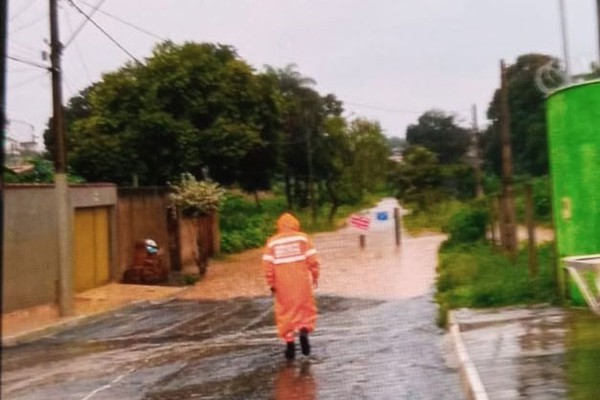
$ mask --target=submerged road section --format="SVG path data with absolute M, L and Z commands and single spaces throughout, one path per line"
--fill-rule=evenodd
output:
M 406 238 L 400 248 L 395 247 L 392 220 L 380 219 L 367 235 L 367 248 L 358 248 L 358 233 L 350 230 L 317 235 L 314 240 L 322 261 L 321 287 L 317 291 L 319 317 L 316 331 L 311 337 L 313 351 L 310 357 L 299 356 L 293 363 L 283 358 L 284 345 L 276 337 L 271 299 L 264 281 L 258 252 L 248 252 L 211 265 L 207 277 L 176 300 L 167 303 L 141 305 L 117 312 L 105 318 L 35 342 L 5 349 L 2 362 L 2 398 L 19 400 L 48 399 L 80 400 L 137 399 L 151 400 L 210 399 L 463 399 L 457 368 L 450 357 L 452 351 L 442 330 L 435 326 L 436 306 L 432 298 L 437 249 L 444 237 Z M 393 212 L 394 200 L 381 202 L 373 212 Z

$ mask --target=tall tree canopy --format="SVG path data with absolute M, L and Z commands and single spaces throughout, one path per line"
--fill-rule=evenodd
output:
M 421 146 L 436 154 L 438 161 L 442 164 L 450 164 L 459 162 L 467 152 L 470 144 L 470 139 L 468 130 L 457 125 L 455 121 L 455 117 L 438 110 L 432 110 L 426 112 L 419 117 L 417 124 L 408 125 L 406 139 L 409 145 L 416 146 Z
M 166 42 L 156 46 L 145 65 L 128 64 L 116 72 L 108 74 L 70 103 L 66 114 L 78 112 L 74 121 L 68 123 L 68 142 L 69 160 L 75 171 L 92 181 L 106 180 L 122 184 L 130 182 L 134 174 L 139 177 L 140 184 L 147 185 L 163 184 L 189 170 L 198 177 L 206 167 L 213 178 L 223 183 L 239 182 L 250 189 L 268 187 L 267 171 L 275 169 L 274 147 L 281 136 L 278 95 L 273 81 L 255 72 L 247 63 L 239 58 L 232 47 L 220 45 L 188 43 L 182 45 Z M 249 175 L 247 165 L 252 165 L 254 172 Z
M 509 96 L 509 106 L 511 117 L 511 141 L 515 173 L 537 176 L 548 174 L 548 159 L 545 105 L 544 93 L 539 90 L 535 82 L 537 70 L 550 62 L 557 62 L 556 58 L 541 54 L 527 54 L 518 57 L 515 63 L 509 66 L 507 71 Z M 484 134 L 484 148 L 485 156 L 489 169 L 500 175 L 501 168 L 500 153 L 500 89 L 497 89 L 489 106 L 487 114 L 492 123 Z

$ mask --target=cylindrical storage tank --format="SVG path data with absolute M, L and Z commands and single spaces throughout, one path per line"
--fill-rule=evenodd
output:
M 547 101 L 548 140 L 552 188 L 552 197 L 557 246 L 559 259 L 570 256 L 600 253 L 600 81 L 591 81 L 566 87 L 552 94 Z M 585 304 L 581 295 L 573 283 L 568 283 L 573 302 L 581 305 Z M 559 273 L 561 283 L 564 287 L 564 274 Z

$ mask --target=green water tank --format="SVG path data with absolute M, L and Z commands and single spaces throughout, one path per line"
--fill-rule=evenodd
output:
M 600 253 L 600 81 L 591 81 L 566 87 L 553 93 L 547 100 L 548 142 L 550 157 L 550 167 L 553 195 L 554 222 L 556 231 L 556 243 L 560 259 L 570 256 Z M 568 285 L 573 302 L 579 305 L 585 304 L 581 295 L 573 283 L 569 281 Z M 561 286 L 565 288 L 565 282 L 561 280 Z M 562 272 L 559 278 L 564 279 Z

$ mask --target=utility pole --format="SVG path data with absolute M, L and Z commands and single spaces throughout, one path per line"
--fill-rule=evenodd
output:
M 473 166 L 475 174 L 476 192 L 476 198 L 480 199 L 484 197 L 484 193 L 482 181 L 482 169 L 481 171 L 482 162 L 479 131 L 477 115 L 477 106 L 473 103 L 472 110 L 472 128 L 473 134 L 472 139 L 472 143 L 474 150 L 474 161 Z
M 2 167 L 2 172 L 0 175 L 0 283 L 4 283 L 4 263 L 3 265 L 4 243 L 4 178 L 5 150 L 4 146 L 6 137 L 6 77 L 7 35 L 8 13 L 8 0 L 0 0 L 0 90 L 0 136 L 2 149 L 0 151 L 0 163 Z M 0 295 L 0 310 L 3 310 L 3 296 Z
M 559 10 L 561 22 L 562 45 L 563 47 L 563 56 L 565 67 L 565 78 L 566 84 L 570 84 L 572 81 L 571 69 L 570 64 L 570 57 L 568 39 L 568 33 L 566 13 L 565 0 L 559 0 Z
M 503 235 L 501 242 L 504 250 L 508 252 L 514 260 L 516 257 L 517 248 L 516 227 L 516 220 L 513 197 L 512 176 L 513 167 L 512 162 L 511 136 L 510 127 L 511 115 L 510 117 L 508 82 L 507 69 L 503 59 L 500 64 L 501 70 L 501 109 L 500 116 L 501 132 L 502 154 L 502 187 L 501 210 L 500 214 L 501 218 L 500 224 L 505 228 L 501 230 Z
M 67 178 L 64 119 L 63 118 L 61 57 L 62 47 L 59 37 L 57 0 L 49 0 L 50 14 L 50 29 L 51 63 L 53 110 L 53 129 L 55 145 L 55 157 L 54 161 L 55 173 L 55 198 L 57 211 L 59 270 L 58 283 L 58 297 L 61 316 L 69 316 L 74 314 L 73 293 L 73 280 L 72 245 L 73 231 L 68 183 Z

